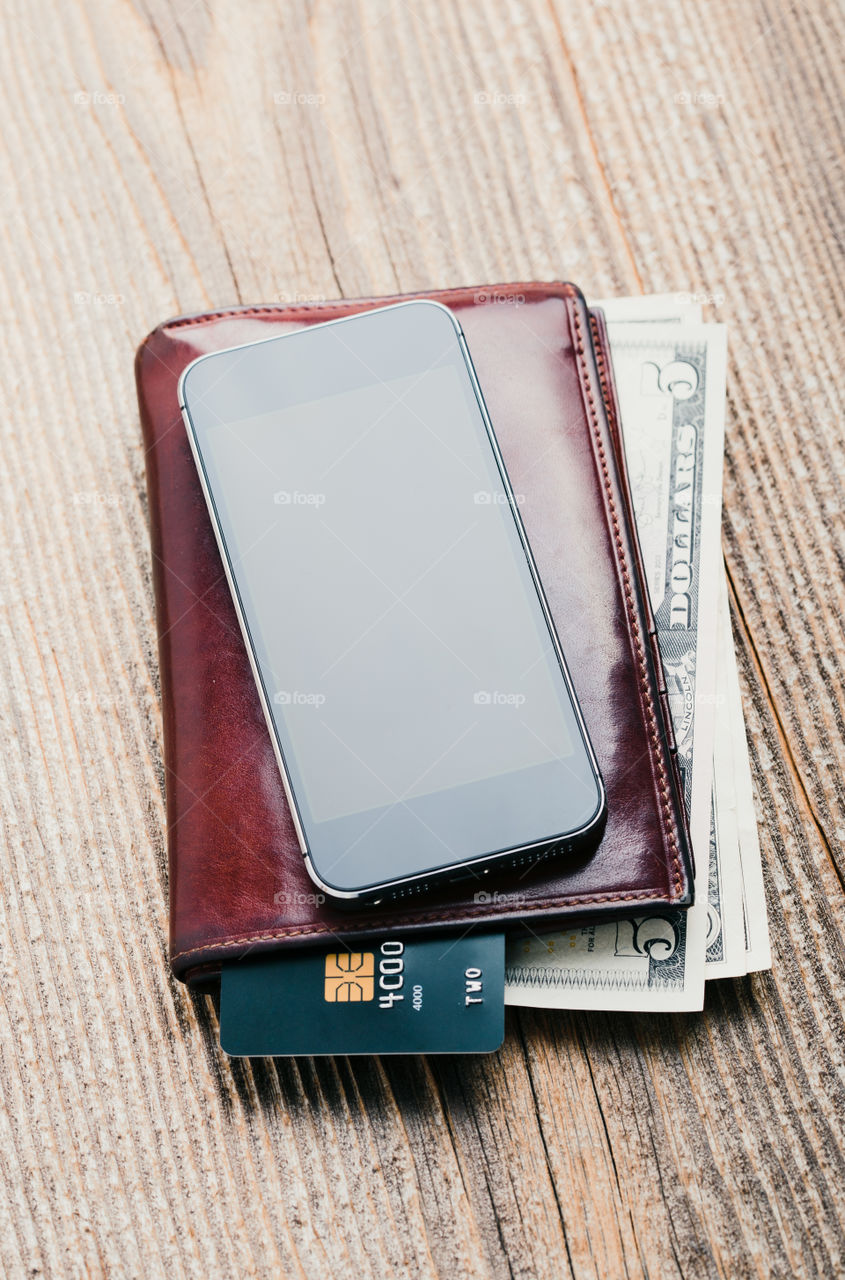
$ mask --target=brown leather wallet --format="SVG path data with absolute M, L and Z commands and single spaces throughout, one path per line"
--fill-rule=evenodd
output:
M 198 355 L 399 300 L 386 298 L 289 306 L 241 307 L 169 320 L 150 334 L 138 351 L 136 373 L 145 444 L 163 704 L 170 882 L 171 965 L 178 978 L 197 984 L 217 974 L 221 962 L 254 950 L 450 927 L 550 928 L 565 918 L 644 913 L 656 907 L 688 905 L 692 899 L 692 860 L 667 696 L 634 525 L 604 321 L 570 283 L 532 283 L 457 289 L 427 294 L 456 311 L 467 340 L 537 564 L 607 789 L 608 820 L 599 844 L 589 855 L 548 857 L 544 860 L 385 904 L 342 911 L 321 897 L 307 875 L 179 410 L 176 385 L 183 368 Z

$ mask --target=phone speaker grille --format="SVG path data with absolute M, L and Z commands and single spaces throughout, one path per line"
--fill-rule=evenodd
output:
M 528 851 L 515 855 L 499 864 L 495 870 L 514 870 L 529 869 L 559 855 L 572 852 L 573 846 L 571 842 L 566 842 L 539 852 Z M 422 881 L 398 887 L 390 891 L 382 900 L 399 901 L 414 899 L 429 892 L 433 886 L 431 881 Z M 448 880 L 450 884 L 464 883 L 475 880 L 478 885 L 484 884 L 484 879 L 492 870 L 491 867 L 470 872 L 466 872 Z
M 430 888 L 430 882 L 423 881 L 399 887 L 391 891 L 387 897 L 392 901 L 398 901 L 417 897 L 428 892 Z

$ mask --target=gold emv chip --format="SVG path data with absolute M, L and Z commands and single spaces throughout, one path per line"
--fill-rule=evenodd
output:
M 326 1002 L 361 1002 L 373 1000 L 375 993 L 375 957 L 373 953 L 359 953 L 348 952 L 327 954 L 325 962 L 324 998 Z

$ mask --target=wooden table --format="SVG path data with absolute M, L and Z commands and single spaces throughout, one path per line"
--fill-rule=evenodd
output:
M 520 0 L 271 3 L 266 0 L 16 0 L 2 40 L 2 517 L 2 932 L 0 936 L 0 1267 L 5 1275 L 189 1277 L 654 1277 L 836 1276 L 845 1273 L 843 848 L 845 544 L 841 367 L 833 360 L 842 322 L 842 12 L 825 2 Z M 710 986 L 703 1016 L 510 1013 L 505 1048 L 491 1059 L 229 1061 L 220 1054 L 213 1006 L 169 978 L 161 730 L 144 474 L 131 365 L 136 344 L 162 317 L 215 304 L 360 294 L 512 279 L 574 278 L 590 295 L 682 290 L 704 295 L 710 316 L 731 325 L 724 540 L 764 849 L 774 954 L 773 973 Z

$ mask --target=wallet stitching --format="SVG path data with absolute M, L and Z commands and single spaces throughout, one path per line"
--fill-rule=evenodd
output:
M 675 833 L 671 826 L 671 816 L 652 702 L 633 603 L 625 553 L 619 534 L 619 523 L 610 483 L 610 478 L 584 356 L 583 338 L 577 312 L 572 312 L 577 334 L 576 353 L 582 366 L 594 433 L 600 454 L 605 488 L 612 513 L 618 551 L 621 558 L 628 614 L 637 647 L 642 686 L 646 701 L 652 738 L 657 748 L 657 762 L 661 777 L 662 802 L 666 821 L 665 832 L 674 850 L 675 885 L 678 897 L 683 889 Z M 166 330 L 199 326 L 215 319 L 252 315 L 307 314 L 319 309 L 348 310 L 360 305 L 360 299 L 291 306 L 271 305 L 250 308 L 236 307 L 168 321 L 161 327 Z M 314 924 L 295 929 L 281 926 L 269 932 L 248 936 L 227 935 L 221 940 L 186 949 L 171 955 L 171 964 L 182 958 L 214 950 L 226 950 L 249 944 L 282 938 L 339 932 L 327 924 Z M 544 911 L 560 906 L 612 904 L 618 905 L 654 899 L 654 888 L 642 890 L 591 896 L 575 895 L 551 896 L 536 904 L 523 906 L 521 913 Z M 440 911 L 423 915 L 417 914 L 394 918 L 390 923 L 395 925 L 432 923 L 456 919 L 449 912 Z M 511 283 L 487 286 L 485 292 L 515 288 L 532 292 L 537 283 Z M 346 934 L 375 928 L 370 920 L 342 925 L 340 932 Z M 578 292 L 570 285 L 551 282 L 549 287 L 556 288 L 555 295 L 575 299 Z M 466 287 L 437 291 L 440 296 L 453 296 L 470 292 Z M 485 913 L 467 911 L 469 915 L 492 921 L 496 918 Z
M 212 950 L 224 950 L 232 947 L 287 937 L 330 933 L 337 936 L 367 930 L 378 932 L 378 924 L 369 919 L 365 921 L 339 925 L 336 929 L 327 924 L 315 924 L 293 929 L 283 926 L 269 932 L 248 936 L 227 936 L 220 940 L 180 951 L 171 956 L 171 964 L 186 956 L 191 956 Z M 648 889 L 622 894 L 558 897 L 522 907 L 519 916 L 514 917 L 517 921 L 527 912 L 548 911 L 550 905 L 588 905 L 632 903 L 645 899 L 654 900 L 654 890 Z M 444 921 L 461 922 L 443 912 L 391 918 L 389 926 L 419 923 L 423 924 Z M 497 917 L 467 910 L 462 915 L 476 915 L 494 925 Z
M 161 327 L 164 331 L 185 327 L 198 326 L 219 318 L 283 314 L 307 314 L 319 309 L 334 310 L 346 310 L 360 306 L 361 302 L 369 299 L 343 299 L 292 305 L 271 304 L 251 307 L 234 307 L 166 321 Z M 484 287 L 484 293 L 517 289 L 521 291 L 530 291 L 537 286 L 537 282 L 508 282 Z M 574 297 L 576 292 L 572 285 L 551 283 L 539 285 L 541 289 L 554 288 L 557 296 Z M 433 291 L 440 297 L 472 293 L 474 288 L 464 286 L 450 289 Z M 415 294 L 398 294 L 393 297 L 405 299 L 430 296 L 423 292 Z
M 593 349 L 595 354 L 604 404 L 608 417 L 612 416 L 614 412 L 611 402 L 609 386 L 609 375 L 603 347 L 599 340 L 598 329 L 595 318 L 591 314 L 590 321 L 591 329 L 593 336 Z M 667 824 L 671 822 L 671 832 L 667 831 L 673 844 L 677 845 L 677 826 L 672 820 L 671 806 L 666 813 L 666 806 L 663 807 L 667 818 Z M 658 733 L 655 743 L 657 750 L 657 765 L 663 774 L 662 751 L 663 742 Z M 680 875 L 678 871 L 676 883 L 680 892 Z M 639 625 L 632 617 L 632 624 L 637 631 Z M 678 861 L 675 857 L 674 862 L 677 870 Z M 650 703 L 652 697 L 647 693 Z
M 672 860 L 675 876 L 675 888 L 678 895 L 682 892 L 681 868 L 677 836 L 672 819 L 667 773 L 664 765 L 653 700 L 648 681 L 648 673 L 638 620 L 635 613 L 631 579 L 624 547 L 620 532 L 620 524 L 612 489 L 605 447 L 601 437 L 597 413 L 584 354 L 585 350 L 581 325 L 577 310 L 573 310 L 572 317 L 577 337 L 575 349 L 584 374 L 584 385 L 589 404 L 591 422 L 599 454 L 604 485 L 610 509 L 624 584 L 624 591 L 629 621 L 637 653 L 637 657 L 649 731 L 655 751 L 655 760 L 659 776 L 658 784 L 664 820 L 664 831 L 672 850 Z M 601 358 L 597 344 L 596 349 L 597 365 Z M 605 407 L 610 409 L 605 398 Z

